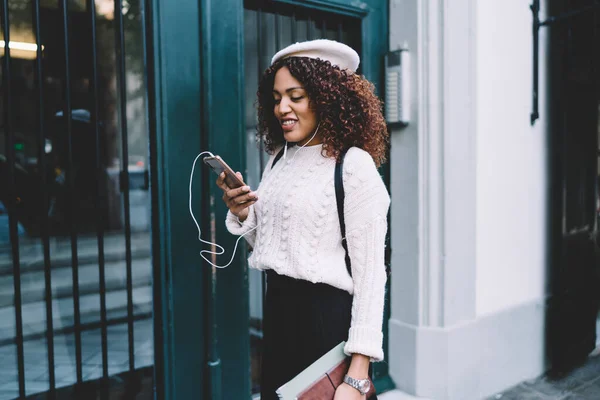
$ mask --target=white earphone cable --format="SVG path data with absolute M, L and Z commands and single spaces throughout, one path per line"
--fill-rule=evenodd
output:
M 309 140 L 305 143 L 294 153 L 294 158 L 293 156 L 289 163 L 292 163 L 296 157 L 296 154 L 298 154 L 298 152 L 304 148 L 317 136 L 317 132 L 319 132 L 319 128 L 322 124 L 320 122 L 318 126 L 317 124 L 317 128 Z M 287 142 L 285 142 L 285 147 L 283 151 L 283 159 L 285 160 L 286 153 L 287 151 Z
M 193 175 L 198 159 L 205 154 L 207 154 L 214 158 L 214 155 L 210 152 L 206 151 L 199 154 L 194 160 L 190 176 L 189 185 L 189 211 L 198 231 L 198 240 L 202 243 L 209 245 L 214 246 L 218 249 L 217 251 L 205 250 L 200 250 L 200 256 L 207 262 L 216 268 L 226 268 L 232 263 L 236 253 L 239 242 L 245 235 L 256 229 L 258 225 L 237 238 L 230 261 L 225 266 L 220 266 L 215 264 L 205 256 L 205 254 L 216 255 L 221 255 L 225 253 L 225 249 L 221 246 L 215 243 L 203 240 L 201 237 L 201 230 L 199 224 L 194 215 L 192 209 L 192 189 Z
M 196 164 L 199 158 L 206 154 L 215 157 L 210 151 L 204 151 L 197 155 L 193 163 L 190 175 L 189 184 L 189 211 L 198 231 L 198 239 L 201 243 L 214 246 L 218 249 L 217 251 L 205 250 L 200 250 L 200 256 L 208 263 L 216 268 L 226 268 L 232 263 L 236 253 L 239 242 L 244 236 L 258 228 L 258 225 L 239 236 L 236 241 L 230 261 L 225 266 L 220 266 L 215 264 L 205 256 L 205 254 L 216 255 L 222 255 L 225 253 L 225 249 L 221 246 L 215 243 L 203 240 L 201 237 L 201 228 L 193 213 L 192 206 L 192 190 L 193 176 Z M 317 134 L 320 124 L 319 124 L 316 129 L 310 140 L 298 149 L 290 162 L 292 162 L 299 151 L 310 143 Z M 284 158 L 285 160 L 287 149 L 287 141 L 284 150 Z

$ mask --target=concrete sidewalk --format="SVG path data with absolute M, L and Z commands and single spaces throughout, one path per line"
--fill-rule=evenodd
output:
M 49 390 L 48 375 L 47 348 L 45 339 L 38 339 L 25 342 L 25 384 L 27 396 Z M 54 345 L 55 376 L 57 388 L 70 386 L 76 383 L 75 351 L 74 334 L 54 336 Z M 112 376 L 129 370 L 128 339 L 127 324 L 108 326 L 108 372 Z M 101 331 L 98 329 L 82 332 L 82 357 L 83 377 L 84 381 L 99 379 L 102 375 Z M 0 400 L 10 400 L 19 398 L 16 349 L 15 345 L 0 346 L 0 357 L 2 364 L 0 371 Z M 135 369 L 153 365 L 154 360 L 153 327 L 151 318 L 134 322 L 134 345 Z
M 552 380 L 544 376 L 530 381 L 526 381 L 504 391 L 483 399 L 486 400 L 600 400 L 600 346 L 588 359 L 586 363 L 573 371 L 568 375 L 560 379 Z M 427 399 L 419 397 L 415 397 L 398 390 L 394 390 L 378 396 L 380 400 L 440 400 L 438 399 Z M 480 399 L 459 399 L 462 400 L 482 400 Z
M 428 400 L 428 399 L 412 396 L 403 392 L 399 390 L 394 390 L 378 395 L 378 399 L 381 400 Z

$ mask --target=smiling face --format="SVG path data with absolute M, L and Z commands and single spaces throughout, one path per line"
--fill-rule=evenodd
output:
M 282 67 L 276 72 L 273 89 L 274 105 L 274 114 L 281 125 L 283 131 L 284 139 L 289 142 L 294 142 L 301 146 L 305 144 L 309 141 L 317 127 L 317 117 L 315 112 L 310 106 L 310 102 L 306 91 L 300 82 L 295 78 L 291 74 L 287 67 Z M 316 135 L 310 142 L 310 146 L 321 143 L 320 135 Z

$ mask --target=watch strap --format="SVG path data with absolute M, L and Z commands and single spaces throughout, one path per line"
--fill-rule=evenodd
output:
M 364 395 L 368 392 L 369 388 L 369 387 L 367 387 L 367 391 L 363 391 L 362 387 L 363 388 L 366 382 L 370 387 L 370 380 L 368 378 L 360 380 L 358 379 L 353 378 L 347 375 L 345 375 L 343 381 L 345 383 L 351 386 L 357 390 L 363 395 Z

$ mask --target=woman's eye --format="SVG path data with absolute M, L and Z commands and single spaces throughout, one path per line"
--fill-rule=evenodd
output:
M 297 102 L 301 100 L 302 98 L 303 100 L 303 96 L 299 96 L 301 97 L 294 97 L 290 98 L 293 100 L 291 101 Z
M 274 104 L 277 105 L 281 102 L 281 99 L 274 99 Z

